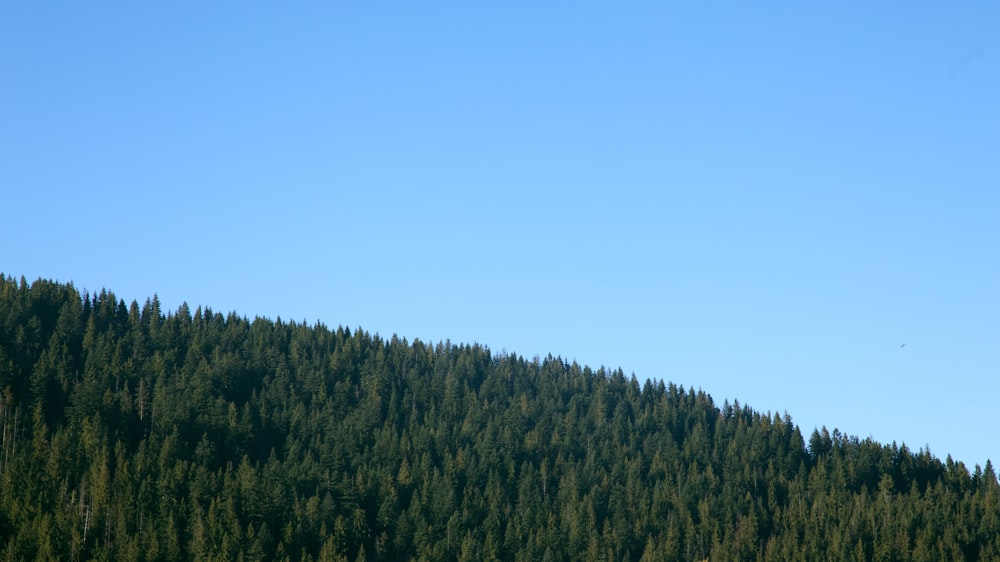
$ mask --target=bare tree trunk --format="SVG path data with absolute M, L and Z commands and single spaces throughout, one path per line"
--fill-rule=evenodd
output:
M 0 421 L 2 421 L 2 432 L 0 432 L 0 452 L 3 456 L 0 460 L 0 473 L 3 473 L 6 467 L 8 455 L 7 452 L 7 416 L 6 397 L 0 394 Z
M 90 512 L 90 505 L 87 503 L 86 508 L 84 524 L 84 535 L 83 540 L 84 544 L 86 543 L 88 531 L 89 531 L 90 517 L 91 513 Z

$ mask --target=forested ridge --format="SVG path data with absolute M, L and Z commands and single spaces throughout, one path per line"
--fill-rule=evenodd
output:
M 82 294 L 70 284 L 41 280 L 32 283 L 0 275 L 0 557 L 4 560 L 678 560 L 1000 560 L 1000 490 L 992 464 L 970 470 L 959 461 L 820 429 L 806 441 L 788 416 L 759 413 L 737 403 L 716 404 L 706 393 L 661 382 L 640 382 L 618 370 L 595 370 L 553 357 L 531 360 L 479 346 L 387 339 L 358 330 L 217 313 L 207 308 L 162 311 L 156 298 L 128 305 L 109 291 Z

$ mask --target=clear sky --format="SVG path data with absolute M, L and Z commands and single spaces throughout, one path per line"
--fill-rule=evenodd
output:
M 0 5 L 0 266 L 7 275 L 52 278 L 95 292 L 106 286 L 128 302 L 157 294 L 166 307 L 206 305 L 217 311 L 338 325 L 426 341 L 475 342 L 528 357 L 549 355 L 703 389 L 719 402 L 736 399 L 760 411 L 788 412 L 807 437 L 817 425 L 931 451 L 972 465 L 1000 459 L 997 407 L 1000 372 L 1000 3 L 968 2 L 305 2 L 7 2 Z

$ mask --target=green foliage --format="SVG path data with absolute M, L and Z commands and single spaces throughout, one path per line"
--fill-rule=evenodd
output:
M 0 559 L 229 560 L 989 560 L 1000 557 L 1000 489 L 992 463 L 971 473 L 962 463 L 821 429 L 805 440 L 788 416 L 761 414 L 737 403 L 718 406 L 704 393 L 660 382 L 640 383 L 619 371 L 593 370 L 552 357 L 531 360 L 474 346 L 386 339 L 359 330 L 246 318 L 183 306 L 165 316 L 156 298 L 127 306 L 108 291 L 81 295 L 71 285 L 0 278 Z

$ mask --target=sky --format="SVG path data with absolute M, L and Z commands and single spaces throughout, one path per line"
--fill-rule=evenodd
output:
M 964 2 L 313 2 L 279 3 L 233 2 L 10 2 L 0 5 L 0 267 L 7 276 L 51 279 L 141 302 L 155 294 L 172 311 L 184 302 L 219 312 L 326 324 L 432 342 L 475 343 L 528 358 L 552 356 L 705 390 L 721 405 L 726 400 L 793 417 L 807 439 L 817 426 L 955 458 L 970 467 L 1000 458 L 997 420 L 1000 368 L 1000 3 L 972 0 Z

